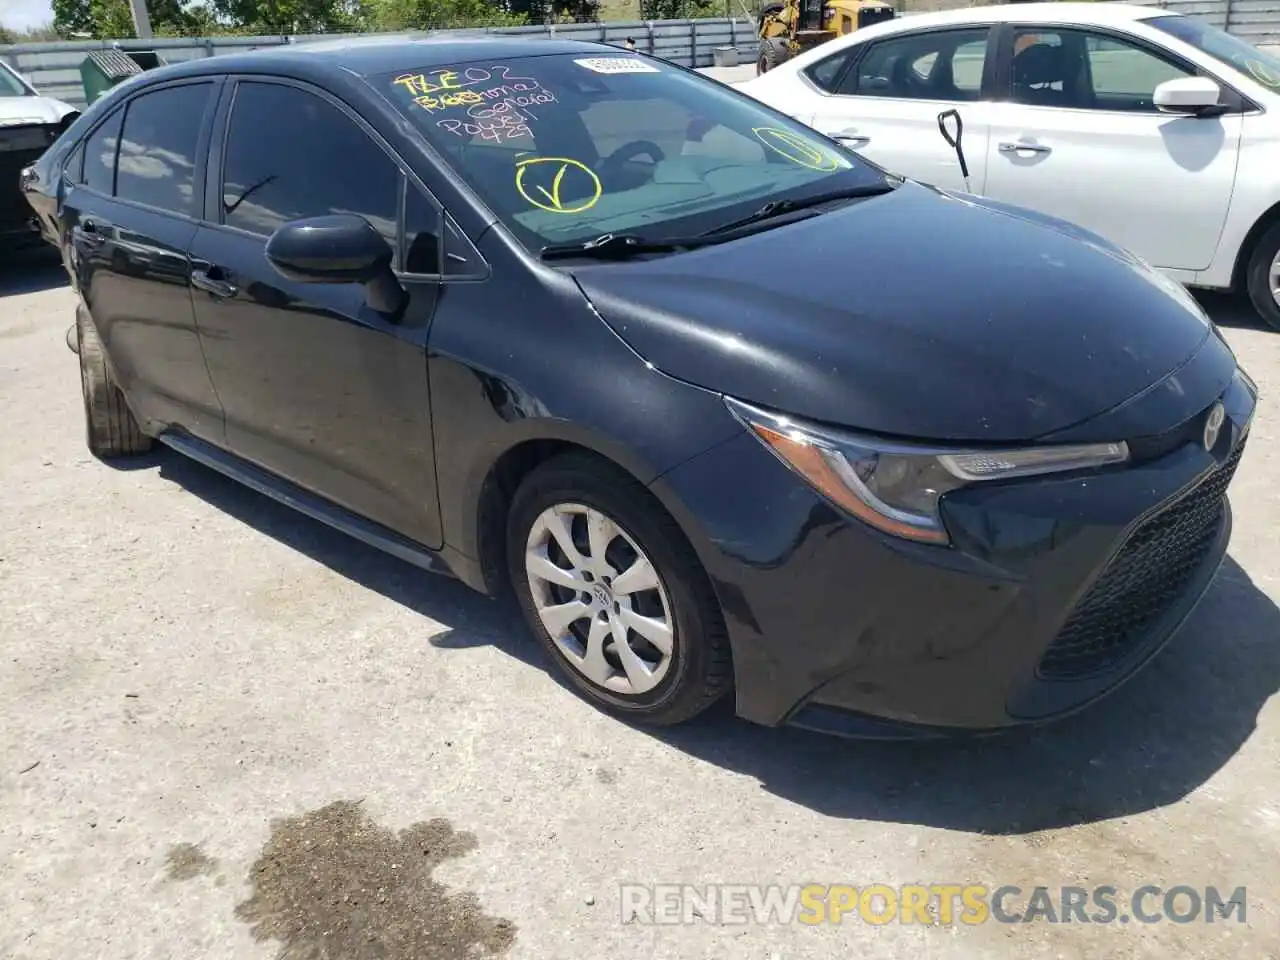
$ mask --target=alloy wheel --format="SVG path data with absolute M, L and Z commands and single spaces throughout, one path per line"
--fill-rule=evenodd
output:
M 595 685 L 622 695 L 642 695 L 655 689 L 669 673 L 675 645 L 675 623 L 667 593 L 649 557 L 626 531 L 600 510 L 577 503 L 559 503 L 540 512 L 530 530 L 525 550 L 525 568 L 537 616 L 558 650 L 573 667 Z
M 1268 275 L 1269 287 L 1272 297 L 1277 306 L 1280 306 L 1280 251 L 1278 251 L 1272 261 L 1270 266 Z

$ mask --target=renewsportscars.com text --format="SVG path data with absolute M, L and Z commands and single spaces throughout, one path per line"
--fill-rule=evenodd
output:
M 1124 924 L 1246 922 L 1246 887 L 1240 886 L 1225 894 L 1216 887 L 1142 885 L 1126 894 L 1113 885 L 1022 888 L 1010 885 L 994 887 L 982 884 L 838 885 L 757 885 L 737 884 L 685 885 L 684 884 L 624 885 L 620 888 L 621 921 L 625 924 L 836 924 L 855 921 L 868 924 L 975 925 L 987 923 L 1057 923 Z

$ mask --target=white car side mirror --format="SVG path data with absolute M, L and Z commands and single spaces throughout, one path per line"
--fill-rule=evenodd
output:
M 1190 77 L 1171 80 L 1160 83 L 1154 90 L 1153 99 L 1155 106 L 1162 112 L 1186 114 L 1199 114 L 1218 106 L 1220 95 L 1220 88 L 1212 79 L 1198 77 Z

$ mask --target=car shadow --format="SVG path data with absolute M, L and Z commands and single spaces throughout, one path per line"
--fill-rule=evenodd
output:
M 1280 688 L 1280 611 L 1230 556 L 1207 594 L 1182 631 L 1144 671 L 1092 707 L 1051 724 L 989 736 L 913 742 L 843 741 L 799 730 L 747 728 L 724 711 L 707 723 L 662 733 L 663 739 L 700 759 L 753 777 L 769 792 L 831 817 L 907 823 L 991 835 L 1016 835 L 1122 817 L 1166 806 L 1183 798 L 1216 774 L 1253 735 L 1261 708 Z
M 1236 294 L 1216 291 L 1197 290 L 1192 292 L 1195 298 L 1214 321 L 1221 327 L 1265 330 L 1267 329 L 1245 296 Z
M 113 468 L 126 470 L 157 469 L 162 480 L 176 484 L 212 506 L 354 582 L 446 627 L 429 639 L 437 647 L 468 647 L 489 645 L 540 668 L 551 666 L 536 643 L 528 639 L 516 610 L 480 594 L 454 579 L 425 571 L 299 513 L 163 446 L 145 456 L 110 461 Z
M 37 247 L 29 250 L 6 254 L 0 257 L 0 298 L 15 295 L 40 292 L 68 285 L 68 279 L 58 252 L 51 247 Z
M 1120 817 L 1162 807 L 1186 796 L 1219 771 L 1253 734 L 1261 707 L 1280 689 L 1280 610 L 1230 557 L 1183 631 L 1153 663 L 1119 691 L 1083 712 L 1050 725 L 976 738 L 913 742 L 846 741 L 800 730 L 763 728 L 737 719 L 726 700 L 688 726 L 643 732 L 704 761 L 755 778 L 764 790 L 830 817 L 916 824 L 983 834 L 1014 835 Z M 352 580 L 449 628 L 431 639 L 441 649 L 491 645 L 537 669 L 551 666 L 510 606 L 484 598 L 458 582 L 425 573 L 299 514 L 167 449 L 139 461 L 206 502 Z

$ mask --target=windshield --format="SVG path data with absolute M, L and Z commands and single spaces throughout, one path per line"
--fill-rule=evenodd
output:
M 23 97 L 30 96 L 31 92 L 26 88 L 25 84 L 21 81 L 9 70 L 5 64 L 0 63 L 0 97 Z
M 718 228 L 770 201 L 888 183 L 885 173 L 810 131 L 715 83 L 657 61 L 626 54 L 593 57 L 551 54 L 388 74 L 373 79 L 495 213 L 534 252 L 549 244 L 571 243 L 611 233 L 636 233 L 647 237 L 682 236 Z
M 1270 90 L 1280 94 L 1280 58 L 1262 51 L 1238 37 L 1190 16 L 1165 16 L 1145 20 L 1147 24 L 1192 46 L 1211 57 L 1234 68 Z

